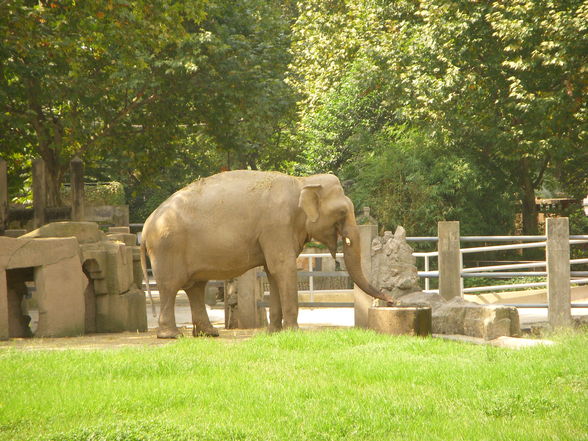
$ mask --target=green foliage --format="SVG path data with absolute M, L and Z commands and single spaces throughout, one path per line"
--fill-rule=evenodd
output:
M 293 123 L 296 97 L 284 80 L 284 74 L 290 61 L 289 47 L 290 43 L 289 16 L 280 1 L 247 0 L 239 2 L 224 1 L 211 3 L 206 7 L 207 19 L 202 23 L 199 65 L 191 79 L 198 119 L 204 123 L 204 131 L 219 148 L 230 155 L 225 165 L 230 168 L 256 168 L 263 165 L 274 168 L 282 161 L 292 155 L 283 144 L 284 139 L 283 132 Z
M 125 193 L 123 185 L 118 182 L 105 182 L 91 185 L 87 184 L 84 187 L 84 203 L 89 206 L 112 205 L 125 205 Z M 65 205 L 71 205 L 71 186 L 62 186 L 61 191 L 61 197 Z
M 225 163 L 225 157 L 206 136 L 195 136 L 187 139 L 186 144 L 178 147 L 175 156 L 170 164 L 157 172 L 157 180 L 147 187 L 144 179 L 137 179 L 130 177 L 125 184 L 126 197 L 129 202 L 131 222 L 143 223 L 150 214 L 164 201 L 178 190 L 199 178 L 209 176 L 221 170 Z
M 295 97 L 284 81 L 284 73 L 289 62 L 289 21 L 296 7 L 276 1 L 217 2 L 199 1 L 141 0 L 92 2 L 7 0 L 2 6 L 4 12 L 0 18 L 0 103 L 0 126 L 3 130 L 1 155 L 11 163 L 42 155 L 48 170 L 47 185 L 50 206 L 60 204 L 59 186 L 67 172 L 68 161 L 75 153 L 84 159 L 87 175 L 101 181 L 120 180 L 132 193 L 149 192 L 150 188 L 162 186 L 160 173 L 189 156 L 190 164 L 208 157 L 214 158 L 202 169 L 217 171 L 223 166 L 256 168 L 260 166 L 278 168 L 296 155 L 282 134 L 292 125 Z M 17 167 L 10 164 L 12 194 L 23 191 L 25 185 Z M 172 174 L 167 174 L 164 186 L 176 188 L 185 181 L 182 176 L 176 183 Z M 223 164 L 219 164 L 217 151 L 225 151 Z M 203 170 L 196 170 L 192 175 L 199 176 Z
M 130 150 L 141 159 L 149 143 L 129 149 L 127 140 L 139 132 L 147 140 L 168 142 L 176 132 L 181 108 L 185 106 L 178 88 L 196 54 L 193 50 L 194 37 L 185 28 L 201 21 L 204 16 L 203 2 L 158 0 L 148 2 L 140 0 L 97 2 L 53 1 L 33 3 L 22 0 L 3 1 L 3 13 L 0 18 L 0 70 L 0 100 L 1 104 L 0 125 L 11 128 L 3 142 L 8 153 L 24 151 L 44 158 L 47 168 L 47 188 L 50 206 L 59 204 L 59 187 L 71 156 L 76 152 L 87 162 L 97 161 L 107 155 L 116 155 Z M 150 160 L 165 156 L 152 149 Z
M 187 339 L 160 347 L 122 348 L 99 350 L 38 350 L 0 349 L 0 440 L 194 440 L 281 440 L 285 439 L 314 440 L 434 439 L 473 439 L 578 440 L 586 434 L 588 411 L 584 404 L 588 386 L 588 333 L 570 332 L 551 336 L 557 345 L 517 350 L 471 345 L 429 338 L 389 337 L 360 329 L 314 332 L 261 333 L 249 340 Z
M 41 156 L 46 160 L 49 205 L 60 204 L 59 186 L 66 176 L 70 157 L 80 155 L 92 180 L 122 182 L 134 220 L 141 221 L 167 196 L 190 181 L 228 168 L 274 169 L 294 174 L 333 172 L 346 181 L 356 204 L 369 204 L 388 229 L 403 222 L 411 234 L 431 233 L 438 219 L 460 219 L 464 233 L 509 233 L 516 204 L 521 206 L 525 233 L 536 232 L 534 197 L 538 189 L 556 190 L 575 198 L 585 198 L 587 185 L 588 139 L 587 1 L 517 1 L 513 2 L 341 0 L 269 1 L 108 0 L 96 2 L 4 0 L 0 22 L 0 157 L 8 160 L 10 195 L 17 202 L 30 200 L 30 158 Z M 585 233 L 585 219 L 573 214 L 573 231 Z
M 514 206 L 509 200 L 509 194 L 501 191 L 498 183 L 490 174 L 465 158 L 454 155 L 438 156 L 426 137 L 416 131 L 400 129 L 383 131 L 375 135 L 354 136 L 350 141 L 356 143 L 356 154 L 342 170 L 342 176 L 355 180 L 350 187 L 351 196 L 362 206 L 368 205 L 373 209 L 374 215 L 386 229 L 394 230 L 396 226 L 402 225 L 413 235 L 436 235 L 437 222 L 441 220 L 460 220 L 462 234 L 495 234 L 513 230 Z
M 496 231 L 505 227 L 503 216 L 491 216 L 507 204 L 509 215 L 515 202 L 522 201 L 523 227 L 528 234 L 536 231 L 535 193 L 549 176 L 576 195 L 584 191 L 588 172 L 578 165 L 587 159 L 588 109 L 584 96 L 588 82 L 586 66 L 588 7 L 586 2 L 537 2 L 530 0 L 514 2 L 391 2 L 343 0 L 334 2 L 307 1 L 294 28 L 294 63 L 291 71 L 292 81 L 305 99 L 302 103 L 299 142 L 306 147 L 309 168 L 341 173 L 352 159 L 360 171 L 365 157 L 353 150 L 355 138 L 378 139 L 399 126 L 414 129 L 429 142 L 421 148 L 442 163 L 433 172 L 447 173 L 445 194 L 463 195 L 476 210 L 470 217 L 476 218 L 486 210 L 489 226 L 481 231 Z M 467 217 L 462 198 L 448 199 L 445 210 Z M 477 188 L 491 176 L 488 188 L 494 188 L 495 196 L 489 191 L 463 191 L 475 174 Z M 407 188 L 408 197 L 392 196 L 405 204 L 413 204 L 420 197 Z M 412 168 L 411 157 L 388 158 L 405 161 L 408 169 Z M 364 153 L 372 152 L 377 161 L 378 149 L 365 148 Z M 360 190 L 367 195 L 377 186 Z M 421 168 L 421 174 L 426 175 L 431 169 Z M 415 187 L 426 185 L 422 179 Z

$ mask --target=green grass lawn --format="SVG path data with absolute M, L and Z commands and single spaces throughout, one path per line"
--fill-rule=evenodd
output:
M 359 330 L 260 334 L 247 341 L 187 338 L 166 346 L 104 350 L 28 351 L 9 349 L 0 350 L 0 440 L 289 440 L 588 440 L 588 332 L 559 334 L 552 337 L 559 345 L 516 350 L 470 345 L 429 338 L 390 337 Z

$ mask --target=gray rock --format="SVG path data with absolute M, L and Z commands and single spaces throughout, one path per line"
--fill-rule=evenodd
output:
M 372 270 L 371 283 L 376 287 L 393 296 L 396 300 L 397 306 L 418 307 L 432 307 L 432 329 L 435 334 L 457 334 L 491 340 L 501 336 L 516 336 L 521 334 L 517 308 L 500 305 L 480 305 L 457 297 L 447 301 L 438 294 L 421 292 L 415 258 L 412 254 L 413 250 L 406 241 L 406 233 L 403 227 L 399 226 L 393 236 L 390 232 L 385 232 L 383 237 L 376 237 L 372 242 Z

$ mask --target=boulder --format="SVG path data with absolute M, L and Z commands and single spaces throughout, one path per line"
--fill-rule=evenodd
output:
M 419 279 L 412 248 L 406 243 L 406 231 L 400 225 L 393 234 L 389 232 L 385 232 L 383 237 L 376 237 L 372 242 L 372 267 L 371 284 L 391 295 L 395 298 L 397 307 L 430 307 L 432 311 L 432 332 L 438 334 L 459 334 L 491 340 L 501 336 L 515 336 L 520 335 L 520 326 L 517 308 L 500 305 L 482 305 L 466 301 L 459 296 L 448 301 L 438 294 L 423 292 L 419 286 Z

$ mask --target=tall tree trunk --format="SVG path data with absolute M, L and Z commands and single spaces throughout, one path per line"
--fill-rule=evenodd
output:
M 535 194 L 535 188 L 531 174 L 529 158 L 525 157 L 520 160 L 520 179 L 521 189 L 522 211 L 523 234 L 528 235 L 534 235 L 538 234 L 538 211 L 536 207 Z
M 64 175 L 67 165 L 61 160 L 58 149 L 62 146 L 63 136 L 63 128 L 57 116 L 51 114 L 47 115 L 38 99 L 41 87 L 37 79 L 31 77 L 26 79 L 30 114 L 31 114 L 30 122 L 36 133 L 38 144 L 38 151 L 45 164 L 45 179 L 47 203 L 47 207 L 58 207 L 63 205 L 61 200 L 60 191 L 61 181 Z
M 41 156 L 45 163 L 45 177 L 47 204 L 48 207 L 59 207 L 63 205 L 60 192 L 61 183 L 67 166 L 63 164 L 54 149 L 46 148 L 41 150 Z

